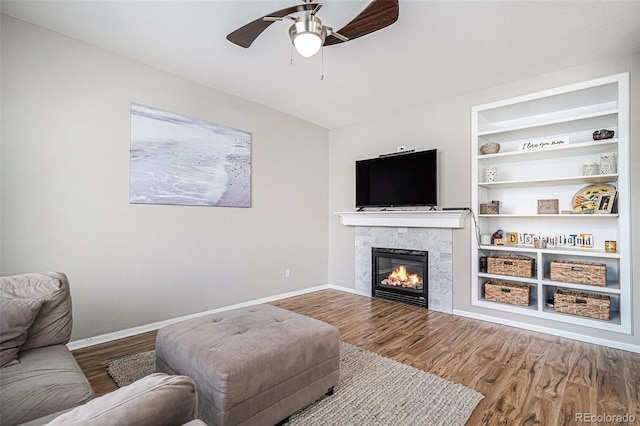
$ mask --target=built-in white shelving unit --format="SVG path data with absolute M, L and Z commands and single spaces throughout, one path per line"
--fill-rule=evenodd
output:
M 472 108 L 472 208 L 476 213 L 478 232 L 473 234 L 471 243 L 472 305 L 546 319 L 558 323 L 567 323 L 624 333 L 631 333 L 632 314 L 631 287 L 629 136 L 629 75 L 625 73 L 478 106 Z M 573 197 L 582 188 L 592 184 L 610 184 L 617 188 L 617 213 L 607 214 L 537 214 L 537 200 L 558 199 L 559 211 L 571 211 Z M 568 289 L 609 296 L 611 300 L 611 318 L 607 321 L 556 312 L 547 302 L 557 289 Z M 499 229 L 508 232 L 526 233 L 542 236 L 592 234 L 594 248 L 560 247 L 536 248 L 532 245 L 481 245 L 479 234 L 492 234 Z M 600 286 L 554 281 L 550 280 L 550 263 L 556 259 L 607 264 L 607 286 Z M 537 273 L 529 279 L 480 272 L 480 257 L 497 255 L 520 255 L 535 259 Z M 484 284 L 491 279 L 521 282 L 531 287 L 531 302 L 527 307 L 485 300 Z M 601 155 L 613 152 L 617 154 L 617 173 L 582 176 L 582 163 L 599 162 Z M 570 143 L 547 149 L 519 150 L 520 143 L 550 138 L 566 138 Z M 501 201 L 499 214 L 479 214 L 480 204 Z M 593 140 L 593 132 L 602 129 L 615 130 L 614 139 Z M 497 154 L 481 154 L 481 145 L 497 142 L 502 146 Z M 485 182 L 485 168 L 497 168 L 497 179 L 492 182 Z M 617 253 L 609 253 L 604 250 L 605 241 L 617 241 Z M 504 315 L 496 315 L 497 323 Z

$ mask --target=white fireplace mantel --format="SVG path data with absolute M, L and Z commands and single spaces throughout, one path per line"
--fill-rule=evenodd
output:
M 340 217 L 341 224 L 347 226 L 382 227 L 398 227 L 409 228 L 413 227 L 428 228 L 460 228 L 464 227 L 464 219 L 469 212 L 468 210 L 448 210 L 446 211 L 373 211 L 351 212 L 336 212 Z

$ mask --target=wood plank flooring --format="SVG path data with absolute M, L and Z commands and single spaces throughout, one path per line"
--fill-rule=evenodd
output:
M 634 353 L 446 314 L 394 302 L 354 295 L 336 290 L 325 290 L 273 302 L 274 305 L 324 321 L 339 328 L 342 340 L 349 343 L 475 389 L 485 396 L 469 420 L 469 425 L 562 425 L 581 424 L 575 414 L 635 416 L 635 424 L 640 424 L 640 354 Z M 155 331 L 74 351 L 76 359 L 99 395 L 114 391 L 117 387 L 105 371 L 108 362 L 128 354 L 154 349 Z

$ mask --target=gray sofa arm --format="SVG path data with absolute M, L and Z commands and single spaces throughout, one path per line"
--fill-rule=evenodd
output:
M 161 373 L 156 373 L 145 377 L 129 385 L 110 393 L 94 399 L 59 416 L 47 424 L 68 426 L 73 425 L 109 426 L 128 425 L 170 426 L 186 424 L 197 418 L 198 411 L 196 382 L 186 376 L 172 376 Z
M 68 343 L 72 329 L 72 305 L 68 279 L 65 274 L 56 272 L 45 272 L 43 273 L 33 273 L 4 277 L 0 281 L 0 297 L 5 298 L 38 299 L 43 301 L 39 312 L 29 330 L 29 335 L 26 341 L 21 347 L 22 351 L 41 347 Z

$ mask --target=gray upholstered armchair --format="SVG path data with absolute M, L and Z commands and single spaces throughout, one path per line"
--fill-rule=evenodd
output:
M 94 399 L 94 391 L 66 345 L 70 338 L 72 326 L 72 307 L 68 280 L 64 274 L 48 272 L 0 277 L 0 424 L 7 426 L 21 424 L 38 425 L 46 423 L 65 425 L 89 424 L 94 425 L 179 425 L 194 421 L 197 415 L 197 395 L 195 382 L 189 377 L 154 374 L 109 394 Z
M 85 403 L 94 397 L 92 388 L 66 345 L 70 338 L 72 327 L 72 305 L 67 277 L 60 273 L 33 273 L 0 278 L 0 392 L 0 418 L 3 425 L 18 424 Z

